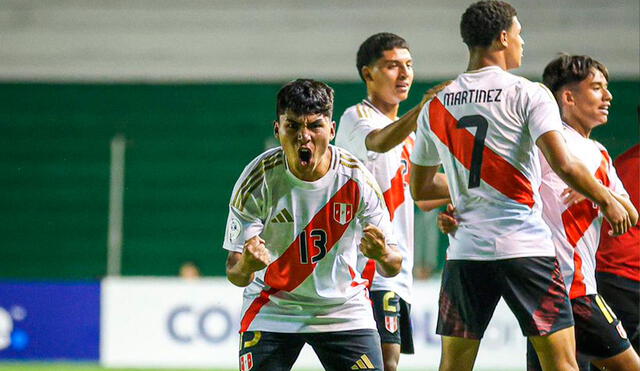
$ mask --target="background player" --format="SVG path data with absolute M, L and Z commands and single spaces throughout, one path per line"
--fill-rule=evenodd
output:
M 460 75 L 423 109 L 418 121 L 419 129 L 412 161 L 411 189 L 416 199 L 433 199 L 451 196 L 463 226 L 450 239 L 440 296 L 437 332 L 443 336 L 440 370 L 471 370 L 484 332 L 499 299 L 503 297 L 517 318 L 524 335 L 529 337 L 538 353 L 544 370 L 577 370 L 571 309 L 559 269 L 549 231 L 541 216 L 539 164 L 534 145 L 539 147 L 553 169 L 566 182 L 596 202 L 611 222 L 616 234 L 624 233 L 631 225 L 627 211 L 589 172 L 582 163 L 569 156 L 560 133 L 562 126 L 555 100 L 544 87 L 505 72 L 520 66 L 524 42 L 520 35 L 521 27 L 514 8 L 506 2 L 482 1 L 469 6 L 461 18 L 461 35 L 470 52 L 468 71 Z M 449 184 L 435 176 L 442 161 Z
M 413 62 L 407 42 L 398 35 L 384 32 L 372 35 L 361 44 L 357 53 L 356 65 L 360 76 L 367 86 L 367 99 L 347 109 L 341 117 L 336 138 L 336 145 L 345 148 L 355 155 L 371 171 L 382 190 L 398 242 L 398 247 L 403 257 L 402 271 L 397 276 L 388 278 L 377 275 L 374 279 L 375 261 L 370 261 L 364 267 L 362 276 L 372 281 L 370 288 L 374 314 L 381 340 L 385 371 L 396 371 L 401 353 L 414 353 L 410 313 L 414 240 L 414 205 L 409 188 L 410 154 L 413 149 L 417 117 L 420 106 L 414 108 L 401 118 L 397 118 L 400 102 L 407 99 L 413 80 Z M 423 200 L 419 206 L 425 210 L 439 206 L 437 202 Z
M 640 304 L 640 225 L 636 224 L 626 234 L 619 236 L 610 235 L 610 226 L 604 222 L 602 230 L 601 239 L 597 253 L 596 276 L 598 291 L 605 299 L 620 319 L 632 345 L 636 352 L 640 352 L 640 335 L 639 330 Z M 636 210 L 640 207 L 640 187 L 639 183 L 640 161 L 640 144 L 637 144 L 618 157 L 614 163 L 619 177 L 624 185 Z M 640 120 L 640 106 L 638 112 Z
M 401 270 L 402 258 L 393 246 L 392 228 L 380 191 L 370 173 L 346 151 L 329 145 L 335 134 L 335 123 L 331 119 L 333 104 L 333 90 L 323 83 L 311 80 L 296 80 L 284 86 L 278 93 L 277 114 L 273 129 L 282 146 L 267 151 L 252 161 L 245 169 L 237 182 L 232 195 L 224 247 L 228 250 L 227 275 L 230 281 L 239 286 L 245 286 L 241 325 L 240 370 L 290 370 L 305 342 L 311 344 L 326 370 L 383 369 L 380 344 L 365 286 L 356 269 L 358 246 L 364 255 L 375 260 L 381 275 L 395 275 Z

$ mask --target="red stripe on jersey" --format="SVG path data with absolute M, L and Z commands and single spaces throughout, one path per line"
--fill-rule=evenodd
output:
M 358 184 L 353 179 L 344 184 L 325 205 L 312 219 L 303 231 L 281 256 L 269 265 L 265 274 L 265 283 L 273 288 L 288 291 L 292 291 L 311 275 L 317 264 L 311 262 L 314 255 L 320 253 L 316 245 L 321 239 L 312 233 L 315 230 L 323 230 L 326 234 L 325 248 L 327 253 L 333 248 L 350 225 L 350 220 L 342 225 L 334 214 L 334 204 L 351 204 L 351 220 L 358 209 L 360 196 Z M 306 236 L 307 255 L 305 260 L 301 256 L 301 236 Z
M 383 193 L 385 203 L 390 215 L 390 220 L 393 220 L 395 215 L 395 210 L 403 204 L 405 200 L 405 190 L 409 183 L 410 169 L 410 155 L 415 143 L 414 139 L 410 137 L 407 137 L 404 142 L 401 157 L 401 163 L 395 175 L 391 180 L 391 187 Z
M 371 288 L 374 278 L 376 269 L 376 264 L 375 260 L 371 259 L 369 259 L 366 264 L 363 270 L 361 277 L 364 279 L 369 280 L 366 286 L 368 290 L 369 289 Z
M 263 291 L 260 294 L 251 304 L 245 313 L 241 321 L 240 333 L 245 332 L 262 307 L 269 302 L 269 296 L 275 293 L 280 290 L 272 288 L 271 289 Z
M 599 209 L 590 199 L 585 199 L 577 203 L 572 205 L 563 212 L 561 216 L 566 237 L 571 246 L 575 248 L 593 222 L 599 216 Z M 574 250 L 574 277 L 570 291 L 570 298 L 573 298 L 586 295 L 586 287 L 584 281 L 584 276 L 581 270 L 582 264 L 582 259 L 578 252 Z M 603 154 L 603 159 L 599 167 L 594 175 L 603 184 L 608 187 L 610 183 L 608 174 L 607 157 Z
M 534 206 L 534 196 L 532 187 L 529 179 L 510 163 L 485 145 L 483 152 L 483 157 L 480 174 L 482 180 L 501 193 L 515 201 L 530 207 Z M 452 155 L 469 170 L 472 162 L 472 154 L 475 138 L 467 129 L 457 127 L 457 120 L 447 111 L 438 98 L 434 98 L 429 107 L 429 119 L 431 129 L 435 134 L 449 149 Z

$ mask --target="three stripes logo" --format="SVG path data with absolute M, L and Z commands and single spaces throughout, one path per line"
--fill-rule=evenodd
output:
M 375 367 L 369 358 L 366 354 L 363 354 L 356 362 L 351 368 L 351 370 L 369 370 L 376 369 Z
M 270 223 L 292 223 L 293 219 L 289 211 L 285 208 L 278 213 L 277 213 L 275 217 L 270 220 Z

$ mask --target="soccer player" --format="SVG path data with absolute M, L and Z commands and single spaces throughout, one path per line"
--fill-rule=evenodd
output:
M 419 117 L 416 146 L 412 155 L 411 189 L 415 199 L 433 199 L 451 197 L 462 226 L 450 239 L 440 295 L 437 333 L 442 335 L 442 354 L 440 370 L 471 370 L 483 335 L 499 299 L 504 298 L 518 320 L 523 334 L 532 341 L 544 370 L 577 370 L 571 307 L 559 268 L 549 230 L 542 218 L 539 192 L 540 167 L 535 144 L 539 147 L 552 169 L 570 186 L 591 199 L 599 206 L 617 234 L 623 234 L 631 225 L 629 214 L 610 192 L 599 183 L 581 162 L 569 155 L 561 135 L 562 125 L 557 105 L 547 88 L 506 72 L 520 66 L 524 42 L 520 35 L 521 27 L 515 10 L 509 3 L 498 1 L 482 1 L 470 5 L 462 16 L 460 26 L 462 37 L 470 52 L 468 68 L 424 107 Z M 445 166 L 446 182 L 436 176 L 441 163 Z
M 300 79 L 287 84 L 279 91 L 277 99 L 277 119 L 274 123 L 274 132 L 281 145 L 258 156 L 244 169 L 233 190 L 223 248 L 228 250 L 227 277 L 233 284 L 245 287 L 240 332 L 240 370 L 290 370 L 305 343 L 310 343 L 326 370 L 382 370 L 382 356 L 370 302 L 366 295 L 366 281 L 360 277 L 356 269 L 358 246 L 362 254 L 375 260 L 380 274 L 394 276 L 401 270 L 402 258 L 396 249 L 390 222 L 379 187 L 364 166 L 345 150 L 329 145 L 335 134 L 335 124 L 332 120 L 333 90 L 322 82 Z
M 619 317 L 632 345 L 636 351 L 640 353 L 640 335 L 639 330 L 640 304 L 640 225 L 635 226 L 622 236 L 613 236 L 609 234 L 610 226 L 604 223 L 600 243 L 597 254 L 596 279 L 598 290 Z M 636 209 L 640 208 L 640 187 L 639 183 L 640 155 L 640 144 L 637 144 L 613 161 L 622 182 L 629 193 L 631 201 Z M 640 117 L 640 108 L 638 112 Z
M 367 99 L 347 109 L 340 119 L 336 139 L 336 145 L 347 149 L 369 169 L 382 189 L 386 206 L 389 211 L 399 249 L 403 257 L 402 270 L 397 276 L 389 278 L 375 274 L 375 264 L 373 260 L 363 259 L 359 265 L 363 277 L 370 280 L 370 294 L 373 304 L 373 310 L 381 340 L 385 371 L 396 371 L 401 353 L 414 354 L 410 313 L 413 262 L 414 224 L 414 204 L 409 188 L 410 155 L 415 141 L 416 122 L 420 106 L 415 107 L 401 118 L 397 118 L 400 102 L 407 99 L 413 80 L 413 62 L 407 41 L 397 35 L 385 32 L 372 35 L 361 44 L 357 53 L 356 67 L 367 88 Z M 426 210 L 439 206 L 437 202 L 430 201 L 418 205 Z

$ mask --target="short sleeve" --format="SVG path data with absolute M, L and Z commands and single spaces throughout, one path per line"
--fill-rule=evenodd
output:
M 622 195 L 626 197 L 630 197 L 621 180 L 617 174 L 616 169 L 610 159 L 608 161 L 608 166 L 609 166 L 608 170 L 610 182 L 610 189 L 614 192 L 618 194 Z
M 361 161 L 366 162 L 368 159 L 368 151 L 366 147 L 366 137 L 374 130 L 378 128 L 375 123 L 363 114 L 358 114 L 358 109 L 365 109 L 359 105 L 350 108 L 344 113 L 340 120 L 338 127 L 338 132 L 336 138 L 336 145 L 346 149 Z
M 264 197 L 262 197 L 263 189 L 260 187 L 248 193 L 245 186 L 246 181 L 251 178 L 251 170 L 255 161 L 245 169 L 240 177 L 235 184 L 229 204 L 229 212 L 226 225 L 223 248 L 230 251 L 241 252 L 243 251 L 245 241 L 261 233 L 264 228 L 264 206 Z
M 562 122 L 558 106 L 551 92 L 544 85 L 536 83 L 531 83 L 528 87 L 527 94 L 528 101 L 526 107 L 527 124 L 531 137 L 535 143 L 540 136 L 550 131 L 562 131 Z
M 435 166 L 441 164 L 441 160 L 436 145 L 431 137 L 430 137 L 428 105 L 425 105 L 418 117 L 416 138 L 416 142 L 410 158 L 412 163 L 421 166 Z

